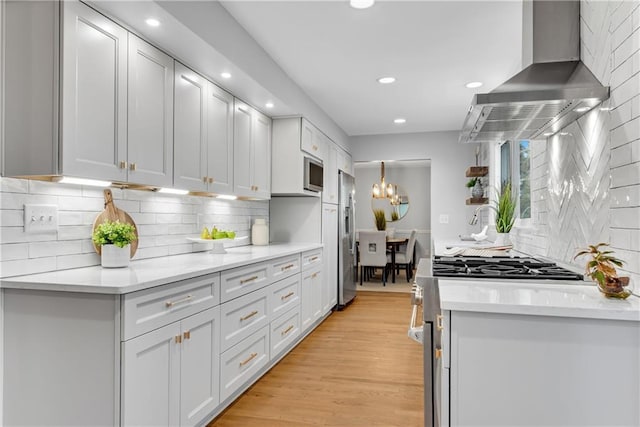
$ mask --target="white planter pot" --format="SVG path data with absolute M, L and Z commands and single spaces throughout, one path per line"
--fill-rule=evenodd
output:
M 128 267 L 130 258 L 130 245 L 126 245 L 125 247 L 121 248 L 115 245 L 111 244 L 109 245 L 103 245 L 101 248 L 101 266 L 107 268 L 111 268 Z
M 494 243 L 496 246 L 507 246 L 512 245 L 511 239 L 510 238 L 509 233 L 497 233 L 497 235 L 496 239 Z

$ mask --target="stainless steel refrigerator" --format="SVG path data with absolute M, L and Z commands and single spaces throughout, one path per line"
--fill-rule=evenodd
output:
M 338 210 L 339 214 L 338 247 L 338 308 L 342 310 L 348 303 L 352 301 L 356 294 L 356 276 L 357 262 L 356 258 L 355 221 L 355 181 L 354 177 L 339 170 L 339 201 Z

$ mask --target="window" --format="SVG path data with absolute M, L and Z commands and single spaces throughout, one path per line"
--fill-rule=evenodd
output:
M 506 182 L 512 182 L 512 189 L 516 192 L 518 199 L 518 205 L 517 209 L 518 217 L 517 223 L 520 225 L 525 225 L 531 217 L 531 197 L 530 174 L 531 169 L 530 160 L 530 141 L 526 140 L 522 140 L 516 143 L 511 141 L 507 141 L 500 145 L 499 150 L 500 172 L 500 187 L 504 186 Z

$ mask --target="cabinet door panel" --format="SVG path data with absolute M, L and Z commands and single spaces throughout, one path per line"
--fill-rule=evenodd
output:
M 234 115 L 234 187 L 236 195 L 250 197 L 254 196 L 251 173 L 252 167 L 251 137 L 252 117 L 252 109 L 242 102 L 235 100 Z
M 109 180 L 126 181 L 126 169 L 119 167 L 121 161 L 126 161 L 127 133 L 127 31 L 86 6 L 78 2 L 64 2 L 63 77 L 62 170 L 64 174 Z
M 181 366 L 181 398 L 180 403 L 181 427 L 196 425 L 219 404 L 219 374 L 220 332 L 220 310 L 218 306 L 182 320 L 182 330 L 183 336 Z
M 176 61 L 175 66 L 175 81 L 174 152 L 174 185 L 178 188 L 200 191 L 206 191 L 208 187 L 206 180 L 207 175 L 206 124 L 206 114 L 207 88 L 210 83 L 206 79 Z
M 327 152 L 326 159 L 323 170 L 323 176 L 324 184 L 322 196 L 323 196 L 323 202 L 337 204 L 338 202 L 338 178 L 337 155 L 337 149 L 332 141 L 327 139 L 326 144 L 326 150 Z
M 173 183 L 173 83 L 174 78 L 173 59 L 159 50 L 129 33 L 128 128 L 128 161 L 130 166 L 128 181 L 146 184 L 171 187 Z
M 323 275 L 322 310 L 325 314 L 332 309 L 337 303 L 337 265 L 338 231 L 337 206 L 333 205 L 325 205 L 323 208 L 322 225 L 323 239 L 323 264 L 324 262 Z
M 176 322 L 131 340 L 122 343 L 123 364 L 122 369 L 122 425 L 134 425 L 175 426 L 179 424 L 180 380 L 180 345 L 176 343 L 176 337 L 181 335 L 180 324 Z
M 256 188 L 255 192 L 255 196 L 265 199 L 270 199 L 271 153 L 271 119 L 255 111 L 252 130 L 253 168 L 253 182 Z
M 214 179 L 209 189 L 213 193 L 233 194 L 233 96 L 209 82 L 207 97 L 207 142 L 208 176 Z

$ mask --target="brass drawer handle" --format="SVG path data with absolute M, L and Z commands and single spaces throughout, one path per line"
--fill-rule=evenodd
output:
M 315 256 L 311 258 L 310 259 L 309 261 L 311 262 L 316 260 L 320 257 L 317 256 Z
M 257 357 L 258 353 L 254 353 L 256 352 L 252 353 L 251 354 L 248 358 L 243 361 L 240 362 L 240 367 L 244 366 L 256 357 Z
M 183 334 L 183 336 L 185 340 L 190 339 L 190 331 L 185 331 Z
M 444 329 L 443 322 L 443 315 L 437 315 L 436 318 L 436 328 L 438 331 L 442 331 Z
M 313 273 L 311 276 L 311 278 L 313 278 L 317 277 L 318 273 Z
M 295 326 L 291 325 L 289 326 L 285 329 L 285 330 L 281 332 L 281 336 L 283 336 L 290 332 L 294 327 Z
M 244 284 L 258 279 L 258 276 L 253 276 L 247 279 L 244 279 L 240 281 L 240 284 Z
M 176 335 L 175 338 L 175 342 L 178 344 L 182 342 L 182 336 L 180 335 Z
M 168 307 L 168 308 L 178 304 L 184 303 L 190 301 L 192 297 L 190 294 L 185 297 L 181 299 L 174 301 L 166 301 L 166 307 Z
M 250 313 L 240 318 L 240 321 L 243 321 L 248 319 L 258 314 L 258 311 L 255 310 Z
M 294 292 L 292 291 L 287 294 L 288 295 L 281 296 L 281 300 L 285 300 L 294 295 Z
M 294 267 L 295 265 L 293 264 L 289 264 L 289 265 L 281 267 L 281 271 L 284 271 Z
M 435 357 L 436 359 L 440 359 L 442 356 L 442 349 L 440 348 L 436 348 L 435 351 Z
M 312 148 L 315 152 L 316 151 L 318 150 L 318 146 L 317 145 L 313 145 Z

